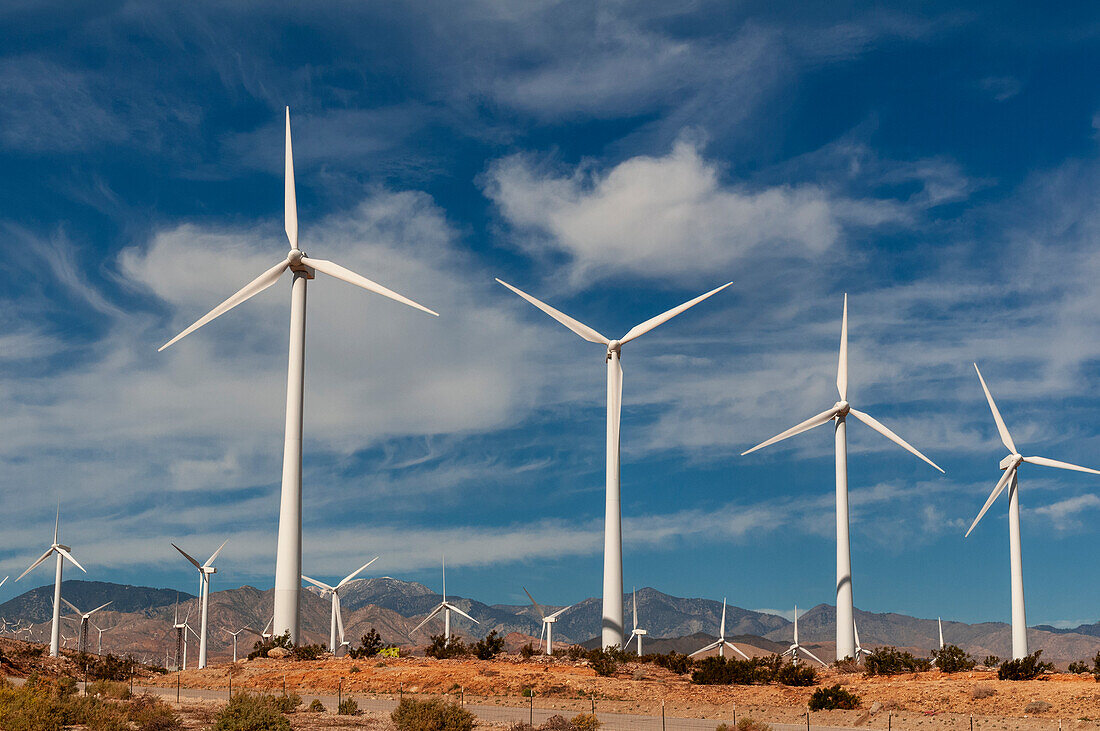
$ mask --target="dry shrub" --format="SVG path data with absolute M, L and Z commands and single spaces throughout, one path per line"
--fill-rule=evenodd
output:
M 291 726 L 286 718 L 272 707 L 270 700 L 271 696 L 260 696 L 249 693 L 239 693 L 234 695 L 227 705 L 217 717 L 213 731 L 290 731 Z
M 988 698 L 997 694 L 997 690 L 991 686 L 982 684 L 976 684 L 971 691 L 971 698 L 975 700 Z
M 574 717 L 570 722 L 571 731 L 598 731 L 602 724 L 595 715 L 581 713 Z
M 419 700 L 405 697 L 401 700 L 398 706 L 391 714 L 391 720 L 398 731 L 472 731 L 476 722 L 476 717 L 456 704 L 438 699 Z

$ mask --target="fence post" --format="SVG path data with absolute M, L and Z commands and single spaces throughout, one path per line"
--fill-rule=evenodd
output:
M 403 682 L 399 682 L 399 702 L 404 699 L 403 698 Z
M 594 716 L 596 712 L 595 703 L 595 699 L 594 694 L 591 698 L 591 712 L 593 716 Z
M 665 721 L 665 703 L 662 699 L 661 712 L 661 725 L 662 731 L 665 731 L 666 722 Z
M 892 731 L 892 712 L 888 712 L 888 731 Z
M 533 690 L 529 698 L 529 725 L 533 726 L 533 703 L 534 695 Z
M 232 700 L 232 673 L 230 670 L 228 673 L 228 694 L 229 700 Z
M 971 713 L 970 718 L 970 731 L 973 731 L 974 727 L 974 723 L 973 716 Z
M 806 717 L 806 727 L 807 731 L 810 731 L 810 711 L 809 706 L 807 706 Z
M 177 668 L 177 706 L 180 702 L 180 674 Z M 178 664 L 177 667 L 178 668 Z
M 338 680 L 338 703 L 337 712 L 339 715 L 340 711 L 339 708 L 342 703 L 342 676 Z
M 737 723 L 737 715 L 736 704 L 733 704 L 733 725 L 736 729 Z

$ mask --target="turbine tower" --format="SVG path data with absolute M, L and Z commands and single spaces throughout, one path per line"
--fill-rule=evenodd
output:
M 422 627 L 429 621 L 441 612 L 444 614 L 444 634 L 445 640 L 448 644 L 451 635 L 450 628 L 450 612 L 453 611 L 462 616 L 478 624 L 480 623 L 457 607 L 447 601 L 446 591 L 445 570 L 445 556 L 443 562 L 443 591 L 441 603 L 436 606 L 422 622 L 413 629 L 410 635 L 414 633 Z
M 938 617 L 937 622 L 938 620 L 939 644 L 939 649 L 942 650 L 944 649 L 945 645 L 942 628 L 942 618 Z
M 1005 487 L 1009 487 L 1009 532 L 1011 579 L 1012 647 L 1013 659 L 1021 659 L 1028 654 L 1022 564 L 1018 470 L 1021 462 L 1100 475 L 1100 471 L 1038 456 L 1022 457 L 1016 447 L 979 369 L 975 363 L 976 370 L 1002 441 L 1010 453 L 1000 461 L 1000 469 L 1005 471 L 965 535 L 969 536 L 976 526 Z
M 289 113 L 287 106 L 286 116 L 284 225 L 291 248 L 285 259 L 263 273 L 161 347 L 161 351 L 195 330 L 273 285 L 288 268 L 293 272 L 291 307 L 286 418 L 276 566 L 274 610 L 274 634 L 289 632 L 291 642 L 298 645 L 300 619 L 302 507 L 302 453 L 303 431 L 306 285 L 319 272 L 436 316 L 435 312 L 331 261 L 309 258 L 299 249 L 297 213 Z
M 84 612 L 67 600 L 62 597 L 63 602 L 78 615 L 78 619 L 72 619 L 71 621 L 79 621 L 78 642 L 78 649 L 81 653 L 86 652 L 88 628 L 90 617 L 97 612 L 103 609 L 113 602 L 110 601 L 88 612 Z
M 825 663 L 807 649 L 800 645 L 798 633 L 798 612 L 797 605 L 795 605 L 794 614 L 794 625 L 793 644 L 785 651 L 781 653 L 781 657 L 790 656 L 793 664 L 798 664 L 798 651 L 803 653 L 823 666 L 828 666 Z
M 627 645 L 637 636 L 637 656 L 642 657 L 642 637 L 647 634 L 647 630 L 638 628 L 638 622 L 636 596 L 636 589 L 632 589 L 633 619 L 633 630 L 629 640 L 627 641 Z
M 728 283 L 635 326 L 618 340 L 610 340 L 596 331 L 498 278 L 497 282 L 509 289 L 584 339 L 606 347 L 607 387 L 606 418 L 606 470 L 603 592 L 601 639 L 602 647 L 623 646 L 624 631 L 620 479 L 620 425 L 622 394 L 621 346 L 646 333 L 732 284 Z
M 340 600 L 340 592 L 346 585 L 363 580 L 354 578 L 378 559 L 378 555 L 336 584 L 332 586 L 303 575 L 302 579 L 322 589 L 322 598 L 326 593 L 331 595 L 330 642 L 329 646 L 336 658 L 338 648 L 337 641 L 337 631 L 339 631 L 339 639 L 341 643 L 344 638 L 344 630 L 341 613 Z
M 209 591 L 211 576 L 218 571 L 212 564 L 227 543 L 229 539 L 225 540 L 204 564 L 199 564 L 195 559 L 173 543 L 171 545 L 199 571 L 199 594 L 201 601 L 201 612 L 199 641 L 200 645 L 198 665 L 199 669 L 205 668 L 207 664 L 207 642 Z
M 837 566 L 836 589 L 836 650 L 837 660 L 854 657 L 855 649 L 854 626 L 854 609 L 849 532 L 846 419 L 849 414 L 943 473 L 942 469 L 897 435 L 868 414 L 851 407 L 847 399 L 848 372 L 847 333 L 847 296 L 845 294 L 841 333 L 840 350 L 836 383 L 840 398 L 831 408 L 765 441 L 741 454 L 745 455 L 831 421 L 835 422 L 836 526 L 836 556 Z
M 68 560 L 83 572 L 88 573 L 71 554 L 71 547 L 59 544 L 59 504 L 58 504 L 53 541 L 49 549 L 15 580 L 18 581 L 43 562 L 52 554 L 56 553 L 54 596 L 50 646 L 50 656 L 59 657 L 60 641 L 60 616 L 61 590 L 63 567 L 63 559 Z
M 724 598 L 721 618 L 719 639 L 715 642 L 708 645 L 690 654 L 689 657 L 693 657 L 717 648 L 719 657 L 724 657 L 724 650 L 727 646 L 742 656 L 746 660 L 750 659 L 743 651 L 725 639 L 726 598 Z
M 540 633 L 540 648 L 541 648 L 544 635 L 546 639 L 546 655 L 552 655 L 552 628 L 558 617 L 574 605 L 571 605 L 558 610 L 547 616 L 542 608 L 533 598 L 529 591 L 524 588 L 524 590 L 542 621 L 542 630 Z

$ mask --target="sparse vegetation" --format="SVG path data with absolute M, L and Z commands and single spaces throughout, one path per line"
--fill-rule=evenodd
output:
M 535 655 L 537 651 L 533 644 L 529 642 L 520 648 L 520 653 L 521 657 L 525 659 L 529 659 Z
M 292 652 L 294 648 L 291 642 L 289 630 L 280 635 L 258 640 L 253 644 L 253 650 L 248 654 L 248 659 L 254 659 L 258 657 L 266 657 L 268 652 L 277 647 L 287 650 L 288 652 Z
M 313 712 L 318 712 L 323 713 L 327 710 L 323 704 L 320 700 L 315 698 L 308 707 L 308 711 Z
M 601 723 L 595 715 L 582 713 L 572 718 L 570 722 L 571 731 L 598 731 L 601 727 Z
M 971 699 L 978 700 L 988 698 L 996 695 L 997 690 L 991 686 L 983 684 L 976 684 L 971 691 Z
M 924 658 L 916 658 L 910 652 L 898 650 L 894 647 L 887 646 L 878 648 L 867 655 L 864 662 L 865 674 L 869 676 L 880 675 L 893 675 L 908 672 L 916 672 L 929 670 L 931 666 L 931 660 Z
M 347 715 L 351 716 L 360 714 L 357 702 L 351 698 L 347 698 L 340 701 L 338 707 L 338 715 Z
M 504 642 L 503 638 L 499 636 L 497 630 L 492 630 L 487 635 L 472 646 L 473 653 L 479 660 L 490 660 L 503 652 L 504 648 Z
M 125 700 L 129 699 L 131 694 L 128 685 L 122 682 L 98 680 L 89 684 L 87 688 L 87 694 L 109 699 Z
M 431 640 L 429 645 L 425 652 L 428 657 L 432 657 L 438 659 L 445 659 L 463 657 L 469 654 L 469 649 L 460 637 L 453 637 L 448 641 L 443 634 L 431 636 Z
M 213 731 L 290 731 L 290 722 L 272 706 L 273 696 L 259 695 L 246 692 L 235 694 L 214 720 Z
M 859 708 L 861 703 L 859 696 L 844 689 L 840 684 L 829 687 L 822 687 L 815 690 L 811 695 L 808 706 L 811 711 L 840 709 L 847 710 L 853 710 Z
M 734 727 L 724 723 L 720 724 L 716 727 L 715 731 L 772 731 L 772 726 L 764 722 L 753 719 L 748 716 L 738 720 Z
M 456 704 L 438 699 L 421 700 L 405 697 L 391 714 L 391 720 L 398 731 L 473 731 L 477 717 Z
M 22 687 L 16 688 L 5 680 L 0 680 L 0 727 L 7 731 L 59 731 L 63 728 L 79 725 L 91 731 L 129 731 L 135 727 L 140 731 L 177 731 L 182 728 L 180 721 L 166 704 L 150 696 L 142 696 L 132 701 L 117 699 L 106 700 L 100 694 L 81 697 L 77 694 L 75 681 L 69 678 L 46 678 L 32 674 Z M 117 689 L 111 689 L 118 696 Z
M 646 657 L 652 657 L 652 662 L 657 665 L 678 674 L 686 674 L 692 671 L 694 663 L 692 659 L 688 655 L 671 651 L 667 654 L 659 654 Z
M 300 645 L 294 648 L 290 656 L 297 660 L 317 660 L 329 654 L 329 651 L 325 643 L 318 644 Z
M 1053 664 L 1043 662 L 1039 659 L 1043 650 L 1039 650 L 1018 660 L 1011 660 L 1003 662 L 998 669 L 998 680 L 1030 680 L 1039 677 L 1044 673 L 1053 671 Z
M 349 649 L 349 656 L 356 659 L 373 657 L 379 654 L 385 646 L 379 634 L 375 628 L 371 627 L 369 631 L 360 638 L 360 647 Z
M 303 699 L 296 693 L 292 692 L 288 695 L 272 696 L 261 696 L 277 711 L 281 713 L 294 713 L 301 704 Z
M 1073 661 L 1069 663 L 1067 670 L 1070 674 L 1083 674 L 1090 673 L 1091 669 L 1087 661 Z
M 984 666 L 988 668 L 993 669 L 997 668 L 1001 663 L 1001 659 L 997 656 L 991 655 L 984 658 L 981 663 Z
M 977 665 L 977 661 L 968 653 L 956 645 L 947 644 L 941 649 L 933 649 L 932 654 L 936 667 L 944 673 L 952 673 L 972 670 Z
M 784 661 L 779 655 L 772 655 L 768 657 L 746 660 L 713 656 L 696 663 L 691 682 L 695 684 L 712 685 L 734 684 L 739 685 L 764 684 L 775 682 L 786 685 L 799 686 L 808 686 L 817 683 L 817 672 L 808 665 L 797 665 Z
M 613 647 L 605 650 L 594 649 L 588 653 L 587 658 L 590 666 L 599 676 L 606 677 L 613 675 L 620 663 L 618 655 Z

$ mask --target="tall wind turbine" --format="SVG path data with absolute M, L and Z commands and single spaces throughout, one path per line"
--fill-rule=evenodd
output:
M 289 631 L 291 642 L 298 645 L 300 620 L 302 505 L 301 485 L 303 428 L 306 282 L 320 272 L 436 316 L 437 313 L 334 262 L 307 257 L 299 248 L 297 214 L 289 112 L 287 107 L 286 116 L 284 225 L 291 248 L 285 259 L 263 273 L 161 347 L 161 351 L 195 330 L 273 285 L 288 268 L 293 272 L 284 450 L 276 566 L 274 612 L 274 633 L 279 634 Z
M 1000 469 L 1005 471 L 965 535 L 969 536 L 976 526 L 1005 487 L 1009 486 L 1009 525 L 1011 584 L 1012 640 L 1013 659 L 1021 659 L 1027 655 L 1026 619 L 1023 582 L 1020 522 L 1019 489 L 1017 472 L 1021 462 L 1100 475 L 1100 471 L 1038 456 L 1022 457 L 1017 449 L 978 367 L 974 364 L 1002 441 L 1010 453 L 1000 461 Z
M 200 643 L 198 665 L 199 669 L 205 668 L 207 664 L 207 640 L 209 591 L 211 576 L 218 571 L 212 564 L 227 543 L 229 539 L 225 540 L 204 564 L 199 564 L 195 559 L 173 543 L 171 545 L 198 570 L 199 574 L 201 606 L 201 613 L 199 643 Z
M 621 346 L 646 333 L 713 295 L 732 284 L 728 283 L 635 326 L 618 340 L 612 340 L 521 290 L 497 278 L 497 282 L 509 289 L 584 339 L 606 347 L 607 387 L 606 418 L 606 475 L 603 592 L 601 641 L 604 648 L 623 645 L 624 631 L 620 479 L 620 425 L 622 394 Z
M 322 589 L 322 597 L 326 593 L 331 594 L 330 643 L 329 646 L 335 657 L 339 648 L 337 644 L 337 631 L 339 631 L 339 639 L 342 643 L 344 636 L 344 630 L 341 613 L 340 602 L 340 593 L 343 588 L 353 582 L 361 579 L 354 578 L 379 558 L 377 556 L 340 581 L 337 585 L 332 586 L 303 575 L 302 579 Z
M 61 590 L 63 567 L 63 559 L 68 560 L 83 572 L 88 573 L 71 554 L 71 547 L 59 544 L 59 506 L 58 504 L 53 542 L 48 550 L 15 580 L 18 581 L 43 562 L 52 554 L 56 552 L 55 582 L 50 647 L 50 656 L 59 657 L 60 639 L 60 616 Z
M 629 640 L 627 642 L 628 646 L 630 641 L 637 637 L 637 656 L 642 657 L 642 637 L 647 634 L 647 630 L 638 627 L 638 619 L 636 597 L 636 590 L 632 590 L 633 618 L 633 630 Z
M 453 611 L 462 616 L 474 622 L 479 624 L 479 622 L 454 605 L 448 602 L 446 594 L 445 567 L 445 557 L 443 560 L 443 591 L 441 603 L 437 605 L 425 619 L 410 632 L 410 636 L 422 627 L 429 621 L 442 612 L 444 616 L 444 633 L 445 641 L 449 644 L 450 636 L 450 612 Z
M 90 617 L 97 612 L 103 609 L 113 602 L 110 601 L 88 612 L 84 612 L 67 600 L 62 597 L 63 602 L 78 615 L 78 619 L 74 619 L 71 621 L 78 621 L 79 625 L 78 642 L 78 648 L 81 653 L 86 652 L 88 628 Z
M 742 656 L 746 660 L 750 659 L 745 653 L 733 644 L 726 640 L 725 635 L 726 600 L 724 597 L 720 626 L 719 639 L 715 642 L 708 645 L 690 654 L 689 657 L 694 657 L 717 648 L 719 657 L 724 657 L 724 650 L 727 646 Z
M 547 615 L 539 604 L 534 599 L 530 593 L 524 586 L 524 590 L 542 621 L 542 630 L 540 633 L 540 649 L 542 645 L 543 635 L 546 639 L 546 655 L 552 655 L 552 628 L 559 616 L 569 609 L 571 609 L 573 605 L 565 607 Z
M 798 612 L 797 605 L 795 605 L 794 616 L 794 625 L 793 644 L 785 651 L 780 656 L 790 656 L 793 664 L 797 664 L 798 660 L 798 653 L 801 652 L 816 661 L 823 666 L 828 666 L 826 664 L 807 649 L 800 645 L 798 633 Z
M 837 568 L 836 591 L 837 601 L 836 650 L 837 660 L 854 657 L 855 649 L 854 627 L 854 608 L 850 553 L 847 463 L 846 419 L 849 414 L 943 473 L 942 469 L 900 437 L 868 414 L 851 407 L 847 399 L 848 373 L 847 296 L 845 294 L 837 378 L 836 382 L 840 400 L 827 410 L 742 453 L 746 455 L 757 450 L 831 421 L 835 422 L 836 526 L 836 554 Z

